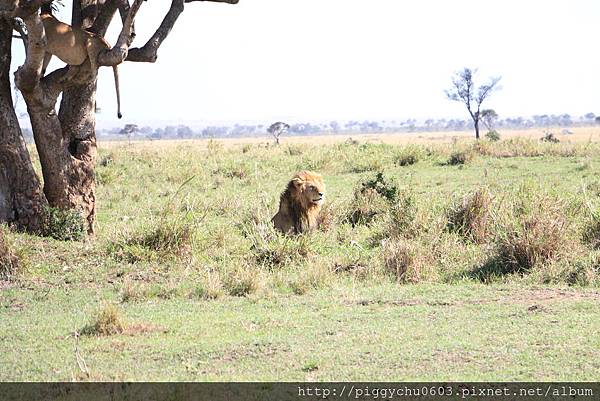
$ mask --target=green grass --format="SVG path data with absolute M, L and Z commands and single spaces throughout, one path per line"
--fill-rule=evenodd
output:
M 207 148 L 194 143 L 116 146 L 99 150 L 98 181 L 98 221 L 96 237 L 85 242 L 64 242 L 5 231 L 12 253 L 20 257 L 19 275 L 11 282 L 0 282 L 0 380 L 313 380 L 598 380 L 600 343 L 597 333 L 600 327 L 600 253 L 596 229 L 600 207 L 599 144 L 542 143 L 515 139 L 509 141 L 399 146 L 367 144 L 221 147 L 216 141 Z M 302 169 L 313 169 L 325 176 L 328 228 L 307 236 L 288 238 L 275 233 L 268 223 L 277 209 L 278 197 L 292 175 Z M 124 327 L 112 335 L 74 335 L 90 329 L 103 309 Z M 464 152 L 475 155 L 466 164 L 448 165 L 450 156 Z M 486 196 L 472 202 L 473 194 L 484 189 Z M 353 219 L 358 210 L 369 219 Z
M 387 380 L 551 380 L 597 380 L 600 366 L 600 341 L 596 334 L 600 328 L 597 307 L 600 296 L 597 292 L 474 285 L 429 285 L 407 286 L 384 285 L 350 289 L 343 286 L 327 291 L 316 291 L 310 296 L 275 296 L 252 299 L 233 297 L 221 301 L 205 302 L 183 298 L 123 305 L 122 310 L 128 321 L 162 326 L 166 330 L 137 335 L 120 335 L 80 338 L 79 348 L 92 380 L 361 380 L 368 378 Z M 2 380 L 56 380 L 85 379 L 76 362 L 75 339 L 68 334 L 84 327 L 96 306 L 108 299 L 118 301 L 113 293 L 102 291 L 52 291 L 40 300 L 33 291 L 11 291 L 5 295 L 0 336 L 11 340 L 2 342 L 2 365 L 12 367 L 2 371 Z

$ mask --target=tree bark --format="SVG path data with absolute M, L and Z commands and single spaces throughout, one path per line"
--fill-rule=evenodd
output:
M 14 224 L 18 229 L 25 230 L 35 233 L 40 233 L 43 227 L 44 217 L 44 209 L 46 202 L 42 192 L 39 180 L 34 170 L 18 121 L 13 104 L 9 77 L 11 57 L 11 48 L 13 24 L 10 19 L 0 17 L 0 222 Z

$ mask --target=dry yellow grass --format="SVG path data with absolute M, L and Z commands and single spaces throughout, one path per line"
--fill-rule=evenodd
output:
M 381 143 L 397 145 L 416 144 L 443 143 L 472 139 L 474 135 L 472 130 L 464 131 L 422 132 L 408 133 L 354 134 L 350 133 L 341 135 L 327 134 L 308 136 L 289 136 L 281 139 L 283 145 L 290 144 L 304 144 L 321 145 L 342 143 L 350 139 L 356 140 L 362 143 Z M 150 149 L 156 146 L 155 142 L 159 142 L 162 147 L 180 147 L 206 150 L 211 140 L 207 139 L 195 139 L 191 140 L 169 140 L 153 141 L 149 140 L 133 141 L 131 145 L 140 150 Z M 561 135 L 562 128 L 551 129 L 562 142 L 600 142 L 600 127 L 589 126 L 583 127 L 570 128 L 571 135 Z M 213 140 L 226 148 L 242 145 L 273 145 L 273 139 L 269 137 L 254 137 L 250 138 L 217 138 Z M 545 129 L 539 127 L 525 130 L 501 130 L 500 133 L 503 139 L 519 137 L 539 140 L 544 134 Z M 123 146 L 124 141 L 103 141 L 98 143 L 101 149 L 109 149 Z

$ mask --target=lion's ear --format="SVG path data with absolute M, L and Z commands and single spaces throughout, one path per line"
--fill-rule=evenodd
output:
M 304 182 L 301 178 L 295 177 L 297 178 L 293 178 L 292 181 L 295 187 L 299 189 L 300 188 L 301 188 Z

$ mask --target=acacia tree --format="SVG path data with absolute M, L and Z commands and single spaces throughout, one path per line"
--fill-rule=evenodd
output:
M 138 125 L 134 124 L 126 124 L 120 131 L 121 136 L 122 135 L 127 135 L 128 143 L 131 144 L 131 136 L 140 131 Z
M 492 131 L 495 130 L 495 126 L 499 116 L 498 115 L 493 109 L 484 109 L 486 110 L 481 110 L 480 114 L 480 118 L 481 122 L 488 131 Z
M 46 206 L 79 211 L 86 222 L 88 233 L 93 234 L 96 211 L 96 191 L 94 177 L 96 158 L 95 114 L 96 80 L 88 59 L 76 74 L 67 75 L 68 65 L 41 77 L 46 39 L 39 13 L 41 7 L 49 8 L 53 0 L 0 0 L 0 222 L 8 222 L 21 229 L 37 233 L 43 228 Z M 172 0 L 171 5 L 155 32 L 141 48 L 130 48 L 134 37 L 134 20 L 144 0 L 85 0 L 73 0 L 71 25 L 104 36 L 112 19 L 119 12 L 123 27 L 114 47 L 100 53 L 97 60 L 98 66 L 113 66 L 126 62 L 156 62 L 159 48 L 174 26 L 186 3 L 204 1 L 237 4 L 239 0 Z M 43 187 L 33 168 L 31 161 L 14 108 L 9 80 L 13 32 L 17 32 L 25 47 L 26 57 L 24 64 L 15 72 L 15 83 L 25 101 L 42 170 Z M 58 113 L 55 105 L 62 94 Z M 152 1 L 144 7 L 153 7 Z
M 277 122 L 275 123 L 274 123 L 269 127 L 267 131 L 273 136 L 276 142 L 276 146 L 280 144 L 280 136 L 287 133 L 290 127 L 291 126 L 283 122 Z
M 490 79 L 489 83 L 482 85 L 477 89 L 474 80 L 474 76 L 478 70 L 472 70 L 468 68 L 464 68 L 463 70 L 456 73 L 452 79 L 453 87 L 445 92 L 448 98 L 453 101 L 457 101 L 465 104 L 474 124 L 476 140 L 480 138 L 479 125 L 481 118 L 481 106 L 484 100 L 496 89 L 501 77 L 494 77 Z

